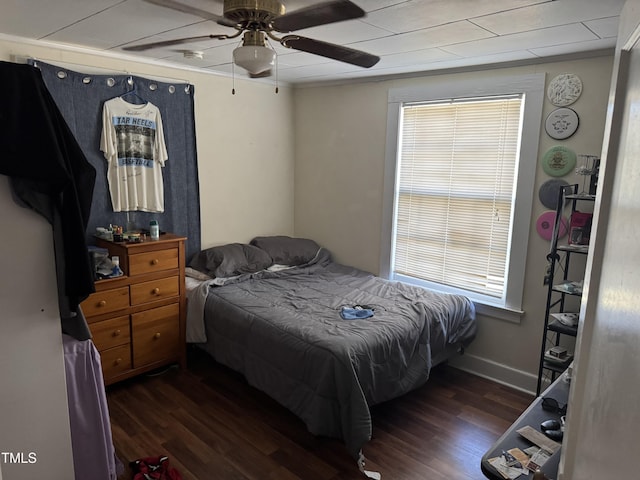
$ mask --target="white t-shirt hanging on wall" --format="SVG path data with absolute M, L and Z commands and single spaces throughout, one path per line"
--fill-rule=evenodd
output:
M 164 212 L 164 195 L 162 170 L 168 158 L 164 137 L 161 116 L 158 108 L 149 102 L 143 105 L 130 104 L 118 96 L 105 102 L 103 108 L 103 127 L 100 145 L 108 164 L 107 178 L 114 212 L 129 211 Z

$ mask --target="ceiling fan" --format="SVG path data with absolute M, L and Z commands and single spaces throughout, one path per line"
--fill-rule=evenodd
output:
M 231 39 L 243 35 L 242 46 L 235 49 L 233 55 L 235 64 L 247 70 L 252 77 L 268 76 L 275 63 L 276 52 L 267 46 L 268 38 L 276 41 L 285 47 L 329 58 L 365 68 L 370 68 L 381 59 L 377 56 L 351 48 L 292 34 L 277 37 L 274 32 L 285 33 L 316 26 L 363 17 L 366 12 L 349 0 L 332 0 L 322 2 L 285 14 L 285 6 L 279 0 L 224 0 L 223 14 L 222 16 L 173 0 L 144 0 L 147 2 L 185 13 L 196 15 L 224 26 L 234 28 L 236 32 L 229 34 L 215 34 L 162 41 L 123 47 L 126 51 L 143 51 L 154 48 L 176 45 L 209 39 Z

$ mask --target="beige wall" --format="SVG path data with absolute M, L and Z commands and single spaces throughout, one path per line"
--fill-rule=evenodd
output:
M 559 73 L 575 73 L 583 80 L 583 94 L 572 107 L 580 116 L 580 127 L 574 136 L 560 142 L 547 136 L 543 128 L 539 141 L 538 158 L 529 159 L 538 163 L 534 201 L 531 218 L 523 308 L 525 312 L 519 324 L 480 315 L 478 337 L 457 364 L 462 367 L 530 391 L 535 388 L 546 297 L 546 289 L 543 285 L 549 243 L 538 236 L 534 228 L 537 217 L 546 210 L 537 197 L 539 186 L 550 178 L 542 169 L 540 159 L 549 148 L 556 145 L 565 145 L 578 153 L 600 155 L 612 65 L 612 55 L 598 58 L 474 72 L 334 86 L 299 88 L 294 91 L 294 114 L 296 123 L 295 234 L 313 238 L 331 250 L 338 261 L 351 264 L 373 272 L 379 272 L 388 91 L 392 88 L 429 85 L 465 78 L 492 78 L 518 74 L 545 73 L 547 83 Z M 546 99 L 543 109 L 543 120 L 555 107 Z M 581 177 L 571 174 L 562 178 L 570 183 L 581 182 Z

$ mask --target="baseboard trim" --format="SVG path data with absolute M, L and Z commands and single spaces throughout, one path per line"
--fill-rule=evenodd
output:
M 449 361 L 450 365 L 459 369 L 496 382 L 523 392 L 535 395 L 537 380 L 537 376 L 488 359 L 465 353 L 464 355 L 452 357 Z

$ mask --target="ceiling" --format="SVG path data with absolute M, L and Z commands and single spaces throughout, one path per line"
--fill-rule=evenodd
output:
M 278 81 L 292 84 L 335 81 L 411 73 L 519 61 L 538 61 L 542 58 L 601 51 L 615 47 L 619 15 L 625 0 L 353 0 L 368 13 L 364 18 L 296 31 L 303 36 L 347 46 L 380 56 L 380 62 L 372 68 L 366 69 L 314 55 L 285 48 L 276 42 L 271 43 L 278 53 Z M 157 62 L 230 75 L 232 52 L 240 40 L 210 40 L 134 53 L 121 51 L 121 46 L 212 34 L 233 33 L 232 29 L 195 16 L 147 3 L 141 0 L 12 0 L 3 4 L 0 19 L 0 38 L 15 40 L 27 39 L 42 42 L 87 48 L 111 55 L 125 55 L 129 58 L 147 58 Z M 187 4 L 222 16 L 222 0 L 180 0 Z M 319 0 L 283 0 L 288 12 L 317 3 Z M 183 53 L 187 50 L 203 52 L 203 58 L 186 58 Z M 236 66 L 234 75 L 246 75 Z

